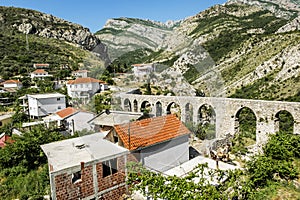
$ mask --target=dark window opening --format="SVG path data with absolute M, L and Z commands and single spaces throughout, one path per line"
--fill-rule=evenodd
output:
M 60 98 L 57 98 L 57 101 L 60 101 Z
M 79 171 L 72 174 L 72 182 L 73 184 L 77 182 L 81 181 L 81 171 Z
M 114 143 L 118 143 L 118 136 L 114 136 L 113 139 L 114 137 Z
M 117 173 L 118 169 L 117 171 L 117 160 L 116 158 L 114 159 L 110 159 L 112 160 L 105 161 L 102 163 L 103 173 L 103 178 L 110 175 Z
M 0 126 L 4 125 L 3 124 L 0 120 Z

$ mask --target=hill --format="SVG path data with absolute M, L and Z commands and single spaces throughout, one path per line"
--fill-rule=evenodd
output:
M 232 0 L 223 5 L 217 5 L 189 18 L 178 22 L 172 26 L 159 25 L 145 22 L 145 20 L 121 18 L 108 21 L 109 32 L 106 27 L 97 34 L 110 49 L 114 48 L 115 52 L 119 50 L 135 59 L 133 50 L 149 48 L 154 52 L 144 55 L 140 61 L 164 64 L 168 66 L 167 73 L 175 72 L 182 75 L 196 90 L 202 91 L 208 96 L 219 96 L 260 99 L 299 101 L 299 88 L 294 86 L 299 84 L 299 42 L 300 37 L 299 28 L 299 3 L 291 0 L 281 1 L 275 1 L 259 0 L 255 1 L 239 0 Z M 125 50 L 125 34 L 128 41 L 133 41 L 139 43 L 133 49 L 129 48 Z M 136 35 L 144 37 L 138 40 Z M 131 27 L 140 27 L 135 29 Z M 147 43 L 144 41 L 152 41 Z
M 33 63 L 49 63 L 54 69 L 63 66 L 68 66 L 72 69 L 76 69 L 84 66 L 87 67 L 94 65 L 104 66 L 105 63 L 109 62 L 105 46 L 87 29 L 77 24 L 74 24 L 50 15 L 27 9 L 0 6 L 0 36 L 1 40 L 0 49 L 0 72 L 3 78 L 7 78 L 24 73 L 31 72 Z

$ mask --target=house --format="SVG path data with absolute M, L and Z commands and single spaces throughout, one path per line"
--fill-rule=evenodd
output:
M 84 111 L 76 109 L 72 107 L 68 107 L 66 108 L 61 110 L 51 115 L 44 118 L 43 120 L 46 122 L 50 122 L 57 121 L 57 126 L 59 127 L 63 127 L 66 131 L 72 135 L 77 131 L 87 130 L 88 131 L 93 130 L 88 122 L 89 121 L 95 117 L 95 114 L 91 112 Z
M 45 69 L 49 68 L 49 64 L 33 64 L 33 67 L 36 69 L 38 69 L 45 68 L 43 69 L 47 68 Z
M 0 128 L 4 127 L 5 125 L 10 123 L 12 120 L 12 118 L 13 114 L 11 113 L 7 113 L 5 114 L 1 114 L 0 117 Z
M 173 114 L 165 116 L 150 118 L 114 126 L 114 131 L 110 132 L 105 138 L 112 142 L 117 143 L 131 151 L 131 153 L 135 155 L 136 159 L 146 167 L 161 172 L 168 170 L 181 164 L 189 160 L 189 138 L 190 132 L 180 120 Z
M 143 113 L 132 112 L 116 111 L 111 110 L 107 110 L 102 112 L 88 122 L 94 129 L 95 131 L 100 132 L 107 131 L 109 130 L 110 131 L 113 129 L 114 125 L 121 124 L 123 124 L 131 121 L 140 119 L 143 115 Z
M 88 70 L 76 70 L 78 71 L 73 71 L 72 74 L 73 77 L 78 78 L 87 78 L 88 76 Z
M 140 77 L 145 75 L 149 75 L 151 72 L 155 72 L 155 65 L 153 63 L 150 63 L 146 64 L 134 64 L 132 65 L 133 69 L 132 69 L 134 73 L 135 76 Z
M 38 118 L 46 116 L 66 108 L 66 100 L 65 95 L 58 93 L 50 93 L 46 94 L 41 94 L 27 95 L 23 97 L 19 98 L 23 100 L 24 111 L 26 112 L 26 107 L 28 110 L 28 115 L 32 118 Z
M 48 159 L 51 194 L 51 199 L 55 200 L 76 199 L 108 199 L 120 199 L 121 196 L 127 192 L 125 180 L 126 174 L 125 168 L 127 161 L 128 150 L 101 138 L 99 133 L 89 135 L 51 143 L 42 145 L 41 147 Z
M 7 143 L 12 143 L 13 141 L 10 136 L 9 136 L 4 133 L 0 134 L 0 149 L 6 146 Z
M 34 78 L 39 79 L 43 79 L 47 77 L 51 77 L 53 75 L 49 75 L 48 72 L 43 69 L 37 69 L 30 74 L 31 79 L 36 79 Z
M 95 93 L 109 89 L 108 88 L 107 83 L 103 82 L 103 81 L 88 77 L 86 78 L 76 78 L 78 79 L 68 81 L 66 85 L 68 94 L 71 98 L 86 99 L 90 99 Z
M 1 83 L 2 84 L 4 88 L 11 88 L 18 89 L 22 88 L 22 83 L 18 80 L 7 80 Z

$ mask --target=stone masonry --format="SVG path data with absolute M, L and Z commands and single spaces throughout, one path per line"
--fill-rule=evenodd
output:
M 201 107 L 204 105 L 210 106 L 214 111 L 216 115 L 216 137 L 219 138 L 223 137 L 228 134 L 234 135 L 237 131 L 238 127 L 238 114 L 242 109 L 247 107 L 252 110 L 256 117 L 256 138 L 257 144 L 262 144 L 266 142 L 268 138 L 267 135 L 279 131 L 279 120 L 277 116 L 280 111 L 287 111 L 293 116 L 294 122 L 294 134 L 300 134 L 300 103 L 292 102 L 271 101 L 259 100 L 242 99 L 224 98 L 202 97 L 176 96 L 165 96 L 143 95 L 126 94 L 119 94 L 116 98 L 121 98 L 122 109 L 129 111 L 140 112 L 141 109 L 147 105 L 151 107 L 151 114 L 158 115 L 164 115 L 170 112 L 170 107 L 173 103 L 179 105 L 181 112 L 181 120 L 186 123 L 187 115 L 192 116 L 192 121 L 195 125 L 201 120 L 199 112 Z M 156 109 L 160 109 L 159 113 Z

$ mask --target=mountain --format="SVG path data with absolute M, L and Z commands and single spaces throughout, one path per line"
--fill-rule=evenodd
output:
M 131 18 L 116 18 L 114 19 L 109 19 L 106 23 L 103 29 L 95 33 L 95 34 L 102 42 L 108 46 L 108 51 L 111 59 L 113 60 L 123 54 L 127 52 L 145 48 L 150 49 L 154 51 L 160 49 L 168 36 L 172 35 L 172 28 L 181 22 L 176 22 L 170 21 L 166 24 L 158 22 L 148 20 L 144 20 Z
M 109 61 L 108 58 L 106 46 L 102 44 L 100 40 L 91 33 L 88 29 L 76 24 L 58 18 L 51 15 L 32 10 L 19 8 L 0 6 L 0 35 L 1 39 L 0 52 L 0 70 L 1 74 L 7 78 L 14 75 L 18 75 L 18 73 L 28 71 L 33 63 L 41 63 L 45 62 L 56 66 L 67 65 L 74 69 L 86 65 L 90 65 L 93 63 L 103 66 Z
M 172 27 L 157 26 L 148 32 L 149 24 L 145 24 L 143 20 L 135 19 L 129 19 L 132 23 L 128 26 L 127 18 L 113 19 L 123 26 L 108 23 L 110 30 L 115 30 L 114 34 L 107 32 L 101 36 L 101 40 L 116 51 L 120 48 L 128 54 L 134 56 L 131 48 L 124 50 L 126 46 L 124 34 L 128 41 L 135 41 L 136 35 L 143 35 L 143 41 L 154 41 L 155 46 L 148 46 L 144 43 L 140 43 L 135 48 L 150 48 L 155 51 L 145 56 L 143 61 L 169 65 L 167 70 L 163 71 L 167 74 L 174 73 L 181 74 L 194 89 L 200 91 L 208 96 L 221 96 L 259 99 L 299 101 L 299 87 L 293 87 L 299 84 L 300 65 L 299 48 L 300 35 L 299 28 L 299 2 L 290 0 L 281 1 L 257 0 L 231 0 L 223 5 L 217 5 L 177 23 Z M 138 31 L 127 31 L 133 26 L 139 26 Z M 99 30 L 100 35 L 106 30 Z M 122 39 L 118 39 L 120 34 Z

